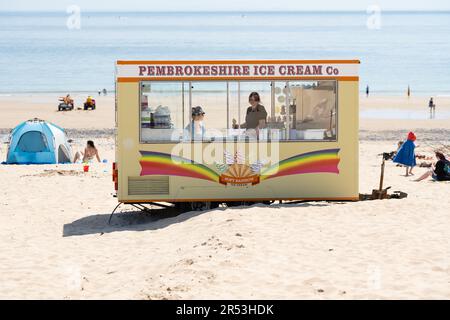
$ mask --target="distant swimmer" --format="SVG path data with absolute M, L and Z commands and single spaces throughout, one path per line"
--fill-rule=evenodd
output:
M 369 85 L 367 85 L 366 88 L 366 97 L 369 97 L 369 93 L 370 89 L 369 91 Z

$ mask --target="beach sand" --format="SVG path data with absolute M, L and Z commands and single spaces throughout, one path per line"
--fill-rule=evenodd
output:
M 89 137 L 97 143 L 102 159 L 107 159 L 109 163 L 92 165 L 89 173 L 82 173 L 82 165 L 0 166 L 1 191 L 0 196 L 0 298 L 51 299 L 218 299 L 222 298 L 233 299 L 353 299 L 450 299 L 450 182 L 439 183 L 429 180 L 418 183 L 404 177 L 404 170 L 390 162 L 386 164 L 385 185 L 408 193 L 408 198 L 347 203 L 310 202 L 300 204 L 260 205 L 179 214 L 164 208 L 153 215 L 141 214 L 125 206 L 113 217 L 111 225 L 107 224 L 109 214 L 118 203 L 112 195 L 111 164 L 114 160 L 114 97 L 97 97 L 98 111 L 56 112 L 55 99 L 49 96 L 0 97 L 0 136 L 23 120 L 35 117 L 46 119 L 66 128 L 76 150 L 81 149 Z M 420 119 L 388 120 L 374 119 L 361 119 L 360 148 L 360 193 L 369 193 L 378 186 L 381 159 L 379 153 L 395 150 L 396 142 L 403 139 L 409 130 L 415 130 L 418 137 L 417 153 L 431 155 L 434 148 L 450 144 L 450 121 L 446 119 Z M 418 98 L 361 97 L 361 110 L 392 108 L 415 110 L 426 107 L 428 97 Z M 450 98 L 442 98 L 436 110 L 450 110 Z M 4 143 L 0 150 L 0 160 L 4 161 L 6 149 Z M 415 168 L 416 177 L 427 169 Z

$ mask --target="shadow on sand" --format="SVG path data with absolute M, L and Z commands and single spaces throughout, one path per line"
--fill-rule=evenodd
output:
M 324 202 L 306 202 L 304 203 L 290 203 L 266 205 L 262 204 L 257 204 L 250 206 L 220 207 L 216 209 L 200 211 L 195 211 L 183 212 L 174 208 L 156 208 L 150 213 L 142 212 L 137 210 L 131 211 L 123 211 L 114 214 L 110 224 L 107 223 L 111 213 L 90 215 L 74 221 L 63 226 L 63 237 L 88 235 L 93 234 L 101 234 L 122 231 L 143 231 L 163 229 L 173 224 L 180 223 L 202 214 L 212 211 L 241 210 L 255 207 L 277 209 L 299 207 L 297 208 L 318 207 L 330 206 L 330 203 Z

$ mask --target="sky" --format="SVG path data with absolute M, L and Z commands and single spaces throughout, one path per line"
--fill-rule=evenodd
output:
M 124 1 L 108 0 L 0 0 L 0 11 L 65 11 L 71 5 L 78 5 L 82 11 L 271 11 L 275 10 L 282 11 L 315 11 L 319 10 L 332 11 L 365 11 L 371 5 L 378 5 L 383 10 L 387 10 L 416 11 L 420 10 L 441 11 L 450 11 L 450 1 L 446 0 L 330 0 L 288 0 L 274 1 L 252 0 L 228 0 L 224 1 L 202 0 L 167 0 L 163 1 L 147 0 L 128 0 Z

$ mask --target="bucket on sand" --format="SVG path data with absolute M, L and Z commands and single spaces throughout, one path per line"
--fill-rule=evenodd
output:
M 83 167 L 83 171 L 86 172 L 90 171 L 89 170 L 89 165 L 84 165 Z

